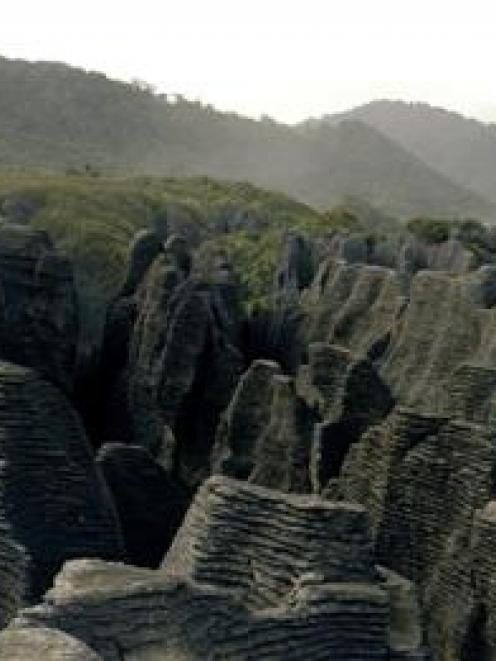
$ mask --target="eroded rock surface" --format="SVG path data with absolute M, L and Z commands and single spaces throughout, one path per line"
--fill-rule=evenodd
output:
M 349 264 L 343 261 L 330 258 L 322 263 L 311 286 L 302 298 L 302 304 L 307 316 L 306 329 L 308 340 L 340 345 L 349 349 L 358 356 L 367 356 L 374 359 L 381 354 L 386 345 L 393 327 L 405 306 L 404 286 L 398 272 L 378 266 L 359 264 Z
M 183 518 L 190 500 L 190 495 L 187 489 L 178 483 L 156 462 L 148 451 L 143 447 L 120 444 L 106 444 L 101 448 L 96 461 L 101 470 L 113 497 L 121 525 L 127 555 L 131 563 L 135 565 L 155 568 L 159 566 Z
M 75 364 L 78 335 L 78 313 L 72 266 L 69 260 L 57 254 L 47 234 L 24 226 L 4 224 L 0 226 L 0 358 L 35 369 L 46 379 L 68 390 L 71 388 Z
M 213 275 L 211 282 L 207 282 L 190 273 L 191 260 L 185 240 L 172 236 L 146 270 L 144 277 L 131 296 L 114 305 L 114 322 L 108 325 L 107 344 L 120 347 L 120 366 L 108 392 L 106 435 L 110 440 L 130 442 L 145 447 L 155 455 L 168 450 L 170 463 L 176 476 L 190 486 L 196 486 L 208 475 L 211 450 L 219 415 L 228 403 L 243 367 L 243 358 L 237 346 L 240 325 L 235 283 L 230 281 L 229 274 L 222 270 Z M 176 440 L 174 448 L 164 448 L 164 429 L 171 429 Z M 118 410 L 121 420 L 129 421 L 125 430 L 113 423 Z
M 466 362 L 492 368 L 496 363 L 496 350 L 494 340 L 496 325 L 496 313 L 494 307 L 496 300 L 496 272 L 493 268 L 485 267 L 470 275 L 456 277 L 442 272 L 419 272 L 412 281 L 409 304 L 395 329 L 381 368 L 381 374 L 391 388 L 394 395 L 403 403 L 421 410 L 442 412 L 444 404 L 444 391 L 454 371 Z
M 365 510 L 360 506 L 327 503 L 316 497 L 291 496 L 224 478 L 212 478 L 202 486 L 160 572 L 95 561 L 74 561 L 66 565 L 44 604 L 24 611 L 11 628 L 53 627 L 83 641 L 107 660 L 169 659 L 196 660 L 211 658 L 237 659 L 242 658 L 313 660 L 330 658 L 341 661 L 389 658 L 389 596 L 382 579 L 376 572 Z
M 4 632 L 0 637 L 0 658 L 11 661 L 103 661 L 102 657 L 82 642 L 58 630 L 40 627 L 40 628 L 15 629 Z
M 7 532 L 25 550 L 27 561 L 22 589 L 18 588 L 23 601 L 31 602 L 39 599 L 64 561 L 76 557 L 98 557 L 117 559 L 124 557 L 119 526 L 113 504 L 92 456 L 78 416 L 63 395 L 53 386 L 45 382 L 31 370 L 3 362 L 0 366 L 0 522 L 8 527 Z M 18 556 L 18 549 L 10 544 L 9 562 Z M 15 561 L 11 576 L 16 576 L 20 561 Z M 9 568 L 8 562 L 2 568 Z

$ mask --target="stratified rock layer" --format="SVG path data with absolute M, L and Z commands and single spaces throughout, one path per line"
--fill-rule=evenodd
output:
M 78 314 L 71 262 L 56 253 L 46 233 L 17 225 L 1 225 L 0 230 L 0 358 L 35 369 L 46 379 L 66 389 L 71 388 L 75 363 L 78 334 Z
M 4 521 L 0 525 L 0 629 L 7 625 L 10 619 L 15 615 L 17 611 L 25 602 L 26 590 L 26 581 L 28 570 L 28 558 L 25 549 L 13 539 L 12 531 L 5 526 Z
M 355 357 L 348 349 L 324 343 L 311 343 L 308 350 L 308 363 L 301 366 L 298 373 L 297 390 L 308 406 L 319 414 L 320 423 L 314 429 L 311 472 L 313 491 L 320 492 L 327 484 L 328 480 L 339 475 L 342 464 L 352 444 L 358 441 L 361 435 L 368 427 L 381 421 L 392 409 L 394 401 L 388 388 L 383 382 L 368 359 Z
M 464 637 L 473 637 L 469 632 L 471 617 L 483 602 L 474 589 L 473 580 L 480 568 L 473 563 L 472 532 L 474 512 L 491 498 L 496 457 L 492 433 L 487 426 L 471 422 L 424 414 L 399 407 L 380 425 L 370 428 L 346 459 L 338 484 L 342 499 L 363 503 L 370 513 L 378 556 L 385 565 L 414 581 L 418 585 L 428 640 L 441 659 L 460 658 Z M 442 657 L 443 648 L 451 650 L 451 656 Z
M 402 403 L 420 410 L 442 412 L 445 402 L 445 390 L 454 372 L 465 363 L 487 367 L 496 367 L 496 345 L 494 341 L 496 326 L 496 272 L 494 268 L 485 267 L 469 275 L 456 277 L 446 273 L 425 271 L 418 273 L 412 281 L 409 305 L 395 329 L 381 368 L 381 374 L 391 388 L 393 393 Z
M 97 464 L 101 469 L 114 500 L 121 524 L 127 554 L 131 564 L 154 568 L 159 566 L 183 518 L 190 500 L 190 493 L 175 481 L 153 458 L 144 447 L 119 444 L 106 444 L 101 449 L 97 457 Z
M 39 627 L 41 628 L 29 628 L 25 630 L 21 628 L 7 631 L 0 636 L 0 658 L 12 661 L 103 661 L 102 657 L 82 642 L 58 630 Z
M 327 503 L 318 498 L 291 496 L 223 478 L 211 478 L 201 487 L 162 569 L 157 572 L 95 561 L 74 561 L 66 565 L 43 605 L 25 610 L 8 632 L 24 627 L 54 627 L 80 639 L 107 660 L 179 659 L 186 661 L 214 658 L 230 659 L 313 660 L 360 661 L 388 659 L 389 619 L 389 596 L 374 568 L 365 510 L 359 506 Z
M 330 258 L 322 262 L 311 286 L 302 298 L 302 304 L 307 316 L 306 333 L 309 341 L 317 341 L 340 345 L 349 349 L 358 356 L 368 356 L 375 359 L 384 349 L 387 343 L 392 329 L 403 309 L 405 302 L 403 282 L 397 272 L 382 267 L 362 264 L 351 264 Z
M 145 447 L 155 456 L 164 449 L 169 453 L 172 472 L 187 485 L 195 488 L 208 474 L 210 455 L 219 416 L 228 403 L 243 367 L 243 358 L 237 347 L 240 326 L 236 288 L 227 270 L 219 269 L 208 281 L 190 274 L 191 258 L 184 240 L 172 236 L 146 268 L 131 268 L 131 283 L 123 297 L 114 303 L 107 323 L 106 344 L 116 355 L 110 366 L 114 365 L 114 373 L 108 382 L 106 438 L 112 441 L 130 442 Z M 173 448 L 163 448 L 164 429 L 171 429 L 177 442 Z M 147 250 L 150 236 L 144 236 Z M 143 277 L 138 285 L 136 272 Z M 157 249 L 157 243 L 152 243 L 152 253 Z M 125 421 L 124 425 L 115 422 L 115 418 Z
M 0 363 L 0 521 L 7 525 L 13 539 L 24 548 L 29 560 L 24 581 L 23 598 L 29 602 L 40 598 L 65 560 L 77 557 L 98 557 L 117 559 L 123 556 L 120 532 L 113 504 L 94 462 L 78 416 L 61 393 L 53 386 L 43 381 L 31 370 L 7 363 Z
M 256 360 L 240 380 L 230 404 L 219 423 L 213 455 L 213 472 L 247 480 L 251 483 L 288 492 L 305 493 L 310 492 L 310 476 L 309 471 L 312 431 L 315 418 L 312 412 L 297 395 L 294 379 L 281 374 L 279 366 L 271 361 Z

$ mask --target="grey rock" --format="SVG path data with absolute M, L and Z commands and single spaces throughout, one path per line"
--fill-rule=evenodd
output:
M 121 525 L 127 556 L 132 564 L 139 566 L 156 567 L 160 564 L 183 518 L 190 500 L 190 493 L 163 470 L 144 447 L 119 444 L 106 444 L 100 450 L 97 457 L 97 464 L 101 469 L 114 500 Z
M 102 657 L 82 642 L 58 630 L 42 627 L 38 628 L 21 628 L 5 631 L 0 636 L 0 659 L 14 661 L 103 661 Z
M 494 340 L 496 324 L 496 314 L 492 292 L 496 281 L 496 270 L 484 268 L 468 275 L 456 277 L 443 272 L 423 271 L 417 274 L 412 281 L 409 304 L 391 335 L 391 341 L 384 356 L 380 372 L 396 398 L 404 404 L 421 410 L 442 412 L 445 406 L 446 390 L 454 372 L 466 362 L 490 368 L 496 366 L 496 350 Z
M 0 358 L 36 369 L 43 377 L 67 390 L 71 389 L 75 364 L 78 335 L 78 310 L 71 263 L 56 253 L 46 233 L 17 225 L 5 225 L 0 228 Z
M 286 492 L 304 493 L 310 491 L 309 465 L 312 430 L 315 419 L 312 412 L 296 394 L 294 379 L 281 374 L 278 365 L 272 362 L 259 360 L 254 362 L 240 380 L 230 404 L 220 421 L 212 456 L 213 472 L 243 479 L 262 486 L 279 489 Z
M 329 258 L 322 263 L 309 290 L 302 295 L 302 306 L 306 316 L 306 335 L 309 342 L 325 342 L 342 346 L 349 349 L 358 356 L 368 356 L 374 360 L 381 355 L 387 345 L 392 329 L 403 311 L 405 304 L 404 288 L 400 276 L 394 271 L 376 266 L 357 264 L 350 264 Z
M 40 598 L 65 560 L 83 556 L 117 559 L 123 558 L 123 549 L 119 526 L 113 504 L 99 471 L 95 466 L 80 420 L 64 396 L 52 385 L 42 380 L 32 370 L 6 363 L 0 363 L 0 524 L 5 525 L 14 542 L 25 550 L 26 565 L 21 594 L 24 601 L 33 602 Z M 12 555 L 7 559 L 6 568 L 15 559 L 13 574 L 19 572 L 19 551 L 11 546 Z
M 201 487 L 160 572 L 95 561 L 73 561 L 65 566 L 43 604 L 24 611 L 9 629 L 41 627 L 57 628 L 87 644 L 106 660 L 171 659 L 189 661 L 211 658 L 269 658 L 278 661 L 331 659 L 342 661 L 388 658 L 389 597 L 375 571 L 365 511 L 359 506 L 327 503 L 315 497 L 290 496 L 223 478 L 212 478 Z

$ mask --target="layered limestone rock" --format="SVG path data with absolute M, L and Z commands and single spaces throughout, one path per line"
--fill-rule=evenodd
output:
M 312 432 L 315 417 L 313 413 L 296 394 L 294 379 L 281 374 L 279 366 L 274 362 L 258 360 L 253 363 L 239 381 L 232 400 L 220 421 L 212 456 L 212 472 L 247 480 L 252 483 L 289 492 L 304 493 L 310 491 L 309 469 Z
M 458 240 L 453 238 L 438 244 L 426 244 L 411 236 L 401 245 L 397 259 L 397 267 L 400 272 L 411 276 L 421 270 L 433 270 L 461 274 L 474 270 L 480 263 L 475 254 L 469 250 Z
M 294 232 L 287 236 L 284 244 L 282 253 L 275 276 L 274 288 L 276 292 L 285 296 L 295 294 L 310 285 L 315 273 L 315 258 L 314 249 L 311 243 L 303 236 Z
M 358 356 L 367 356 L 374 359 L 382 353 L 388 341 L 392 328 L 397 321 L 405 305 L 404 287 L 401 278 L 395 271 L 377 266 L 361 264 L 351 264 L 330 258 L 323 261 L 310 288 L 302 297 L 302 306 L 306 313 L 306 334 L 309 341 L 317 341 L 340 345 L 349 349 Z
M 190 500 L 190 493 L 179 484 L 156 462 L 148 451 L 144 447 L 119 444 L 106 444 L 100 450 L 96 460 L 101 469 L 114 500 L 121 524 L 127 555 L 131 563 L 135 565 L 155 568 L 159 566 L 183 518 Z
M 36 628 L 16 629 L 7 631 L 0 635 L 0 658 L 11 661 L 103 661 L 102 657 L 82 642 L 58 630 L 40 627 Z
M 131 269 L 132 273 L 145 272 L 142 281 L 136 287 L 136 274 L 131 278 L 135 292 L 114 306 L 114 318 L 119 319 L 118 311 L 122 310 L 122 324 L 108 324 L 107 343 L 115 346 L 114 337 L 122 337 L 120 359 L 113 362 L 120 365 L 108 391 L 106 437 L 114 441 L 132 442 L 148 449 L 156 456 L 160 452 L 168 453 L 171 470 L 188 485 L 195 487 L 208 475 L 211 449 L 219 416 L 228 403 L 243 366 L 243 358 L 237 347 L 240 325 L 236 286 L 224 268 L 213 274 L 209 283 L 190 274 L 191 260 L 185 241 L 172 236 L 148 267 Z M 164 429 L 171 429 L 177 442 L 173 448 L 164 448 Z M 118 411 L 120 420 L 126 422 L 123 426 L 113 423 Z M 113 330 L 128 327 L 127 335 Z
M 116 559 L 124 557 L 119 526 L 113 504 L 99 472 L 95 467 L 88 443 L 77 415 L 63 395 L 53 386 L 43 381 L 33 371 L 7 363 L 0 363 L 0 522 L 7 526 L 13 540 L 24 548 L 27 560 L 24 579 L 18 593 L 28 602 L 37 600 L 49 586 L 53 577 L 65 560 L 76 557 L 97 557 Z M 10 544 L 9 558 L 2 568 L 8 571 L 12 568 L 12 577 L 16 577 L 21 563 L 18 549 Z
M 429 642 L 441 659 L 462 658 L 461 650 L 472 619 L 482 600 L 474 589 L 474 577 L 479 569 L 473 564 L 472 531 L 474 511 L 483 506 L 491 496 L 496 456 L 492 433 L 487 426 L 471 422 L 424 414 L 398 407 L 385 422 L 368 430 L 360 442 L 352 448 L 344 464 L 339 483 L 340 497 L 364 504 L 370 514 L 378 556 L 383 563 L 416 583 L 419 588 L 425 627 Z M 331 496 L 337 491 L 330 489 Z
M 0 225 L 0 358 L 35 369 L 46 379 L 66 389 L 71 387 L 75 363 L 78 335 L 78 310 L 71 262 L 56 253 L 46 233 L 22 225 Z
M 487 367 L 496 367 L 496 348 L 494 339 L 496 327 L 496 269 L 485 267 L 472 274 L 457 277 L 441 272 L 426 271 L 418 273 L 412 281 L 409 304 L 395 328 L 381 368 L 381 375 L 390 386 L 394 395 L 404 404 L 421 410 L 441 412 L 445 406 L 445 390 L 454 372 L 465 363 Z
M 316 497 L 291 496 L 224 478 L 211 478 L 200 489 L 160 572 L 95 561 L 74 561 L 66 565 L 43 604 L 24 611 L 8 632 L 39 627 L 56 628 L 84 642 L 106 660 L 180 659 L 186 661 L 214 658 L 232 659 L 249 658 L 282 660 L 329 659 L 341 661 L 389 658 L 389 594 L 382 578 L 376 573 L 366 514 L 361 506 L 328 503 Z
M 6 526 L 4 522 L 0 522 L 0 629 L 2 629 L 16 613 L 19 608 L 24 604 L 26 596 L 26 579 L 28 572 L 28 564 L 29 560 L 25 549 L 18 543 L 14 541 L 12 531 Z
M 308 350 L 308 363 L 301 366 L 298 374 L 297 390 L 309 408 L 316 411 L 321 422 L 315 427 L 312 446 L 312 461 L 311 474 L 313 490 L 320 493 L 330 479 L 339 475 L 343 461 L 352 444 L 360 439 L 361 434 L 370 426 L 384 419 L 391 410 L 394 404 L 391 394 L 369 361 L 363 358 L 358 359 L 348 350 L 338 346 L 321 343 L 312 343 Z
M 489 367 L 467 363 L 464 363 L 454 370 L 447 384 L 443 411 L 447 416 L 456 411 L 457 417 L 481 424 L 486 424 L 494 427 L 496 420 L 496 367 Z

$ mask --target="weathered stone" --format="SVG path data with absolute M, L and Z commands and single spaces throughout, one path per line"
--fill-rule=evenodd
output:
M 113 497 L 121 524 L 127 556 L 133 565 L 155 568 L 160 564 L 185 514 L 190 498 L 188 491 L 174 480 L 153 458 L 144 447 L 119 444 L 108 444 L 103 446 L 97 457 L 97 463 L 100 467 Z
M 275 363 L 267 361 L 255 361 L 240 380 L 230 404 L 220 422 L 212 456 L 213 472 L 243 479 L 262 486 L 279 489 L 286 492 L 306 493 L 310 491 L 309 467 L 312 432 L 315 417 L 313 413 L 296 394 L 294 379 L 281 374 L 279 368 Z
M 161 238 L 152 230 L 141 230 L 135 236 L 130 249 L 129 264 L 127 277 L 121 291 L 120 296 L 129 296 L 133 294 L 153 261 L 161 252 L 163 246 Z
M 25 548 L 14 540 L 12 532 L 1 520 L 0 525 L 0 630 L 8 624 L 9 620 L 14 617 L 18 609 L 24 605 L 27 592 L 27 580 L 29 558 Z
M 301 366 L 298 374 L 297 389 L 309 408 L 317 411 L 322 421 L 315 427 L 312 453 L 312 482 L 314 491 L 319 492 L 325 487 L 330 479 L 339 475 L 343 461 L 352 444 L 358 441 L 362 433 L 370 426 L 384 419 L 391 410 L 394 402 L 389 391 L 367 359 L 356 359 L 348 349 L 322 343 L 312 343 L 308 350 L 308 364 Z
M 0 362 L 0 521 L 5 523 L 14 541 L 23 546 L 28 561 L 24 580 L 23 599 L 29 602 L 39 599 L 64 561 L 71 558 L 84 556 L 117 559 L 124 557 L 119 527 L 114 507 L 100 473 L 96 468 L 78 416 L 63 395 L 53 386 L 43 381 L 32 370 Z
M 134 442 L 148 448 L 156 455 L 162 445 L 164 425 L 169 427 L 177 440 L 174 457 L 170 457 L 179 478 L 189 485 L 196 486 L 209 474 L 210 454 L 220 413 L 227 405 L 243 367 L 243 358 L 236 346 L 239 330 L 237 318 L 238 308 L 236 293 L 231 282 L 221 279 L 207 284 L 193 276 L 186 278 L 179 242 L 168 241 L 164 254 L 155 260 L 137 294 L 138 313 L 130 344 L 128 402 L 132 422 Z
M 375 571 L 365 510 L 358 506 L 327 503 L 317 498 L 291 496 L 222 478 L 215 478 L 202 485 L 161 571 L 152 571 L 94 561 L 76 561 L 66 564 L 43 605 L 23 611 L 12 627 L 53 627 L 81 640 L 110 661 L 156 659 L 198 661 L 209 658 L 237 659 L 253 658 L 295 661 L 331 658 L 335 661 L 374 659 L 385 661 L 388 657 L 388 595 Z
M 214 472 L 240 479 L 247 479 L 253 470 L 257 460 L 257 443 L 268 423 L 272 394 L 272 377 L 281 373 L 279 367 L 275 362 L 258 360 L 254 362 L 239 380 L 231 402 L 220 420 L 215 444 L 212 455 L 212 464 Z
M 391 332 L 405 305 L 402 281 L 396 272 L 381 267 L 361 264 L 348 264 L 342 261 L 327 259 L 320 266 L 314 281 L 309 289 L 302 297 L 302 304 L 307 316 L 306 332 L 309 342 L 317 341 L 340 345 L 351 350 L 354 354 L 375 359 L 385 350 Z
M 417 583 L 422 607 L 423 623 L 430 643 L 440 658 L 459 658 L 471 617 L 480 602 L 473 589 L 473 569 L 471 545 L 471 530 L 474 511 L 483 506 L 492 493 L 496 449 L 488 427 L 465 421 L 425 415 L 398 407 L 384 423 L 368 430 L 360 442 L 353 447 L 345 462 L 338 486 L 342 498 L 362 503 L 369 511 L 379 559 L 387 566 Z M 441 653 L 445 647 L 452 655 L 443 657 Z
M 0 229 L 0 358 L 36 369 L 43 377 L 67 390 L 71 388 L 75 364 L 78 333 L 78 311 L 71 263 L 56 253 L 46 233 L 17 225 L 2 225 Z
M 293 231 L 286 237 L 280 261 L 275 275 L 274 288 L 278 295 L 291 296 L 310 285 L 315 272 L 315 260 L 311 243 L 303 236 Z
M 445 405 L 445 391 L 454 371 L 465 363 L 492 367 L 496 366 L 496 349 L 494 341 L 496 321 L 495 301 L 496 269 L 487 267 L 465 276 L 456 277 L 445 273 L 426 271 L 418 273 L 412 281 L 409 304 L 395 328 L 380 371 L 395 396 L 403 403 L 421 410 L 442 412 Z
M 30 627 L 25 629 L 19 628 L 6 631 L 0 635 L 0 659 L 14 661 L 103 661 L 102 657 L 82 642 L 66 634 L 59 630 L 41 627 L 37 628 Z

